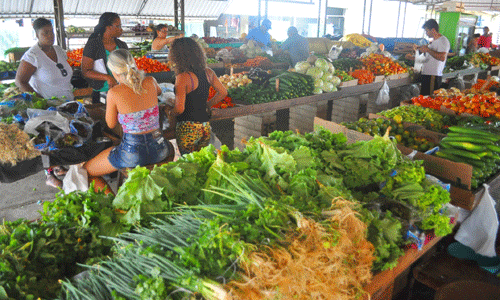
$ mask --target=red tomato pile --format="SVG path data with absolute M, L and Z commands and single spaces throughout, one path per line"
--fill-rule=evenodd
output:
M 371 71 L 362 69 L 358 69 L 354 71 L 350 74 L 350 75 L 357 79 L 358 79 L 358 83 L 359 85 L 372 83 L 374 81 L 375 77 L 373 73 Z
M 151 73 L 160 72 L 170 71 L 170 69 L 167 64 L 162 63 L 156 60 L 143 56 L 138 58 L 134 58 L 136 63 L 137 67 L 147 73 Z
M 83 53 L 83 48 L 79 48 L 79 49 L 72 50 L 67 52 L 68 60 L 69 65 L 73 67 L 80 67 Z
M 365 67 L 376 75 L 391 75 L 396 74 L 407 73 L 407 69 L 404 68 L 398 63 L 387 57 L 383 55 L 379 54 L 372 53 L 366 57 L 360 59 Z
M 441 105 L 453 111 L 457 114 L 467 113 L 480 116 L 486 118 L 493 116 L 500 119 L 500 99 L 496 97 L 496 93 L 488 93 L 484 94 L 479 94 L 463 96 L 445 97 L 437 97 L 435 98 L 425 97 L 421 95 L 412 99 L 412 102 L 416 105 L 437 109 L 440 109 Z
M 218 108 L 222 109 L 235 106 L 234 105 L 234 103 L 232 103 L 232 99 L 228 96 L 226 96 L 222 101 L 212 106 L 212 108 Z M 216 93 L 215 89 L 212 88 L 214 87 L 210 87 L 209 92 L 209 96 L 207 101 L 208 101 L 213 98 L 213 97 Z

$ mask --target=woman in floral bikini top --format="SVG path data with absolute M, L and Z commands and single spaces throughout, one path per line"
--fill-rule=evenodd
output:
M 157 163 L 174 153 L 172 145 L 164 139 L 160 131 L 159 119 L 158 96 L 162 91 L 153 77 L 145 77 L 143 72 L 137 69 L 134 59 L 127 50 L 120 49 L 112 52 L 109 57 L 108 66 L 119 84 L 109 90 L 106 105 L 106 122 L 109 128 L 113 128 L 120 122 L 124 133 L 120 145 L 105 150 L 83 165 L 89 175 L 89 183 L 94 181 L 96 190 L 107 188 L 107 184 L 100 176 L 114 172 L 122 168 L 148 165 Z M 108 188 L 106 192 L 112 192 Z

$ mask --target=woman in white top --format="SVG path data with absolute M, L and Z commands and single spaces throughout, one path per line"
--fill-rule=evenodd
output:
M 166 25 L 164 24 L 158 24 L 154 30 L 153 39 L 151 50 L 154 51 L 167 51 L 168 49 L 169 44 L 173 42 L 176 38 L 179 38 L 184 36 L 184 34 L 183 34 L 176 36 L 169 37 L 167 38 L 168 33 L 168 29 Z
M 35 92 L 40 96 L 47 99 L 54 97 L 69 100 L 74 100 L 73 89 L 71 82 L 73 72 L 67 61 L 67 56 L 64 50 L 57 45 L 54 45 L 54 32 L 52 24 L 48 19 L 42 18 L 38 18 L 33 23 L 33 27 L 35 31 L 38 42 L 27 51 L 23 56 L 16 74 L 15 83 L 23 92 Z

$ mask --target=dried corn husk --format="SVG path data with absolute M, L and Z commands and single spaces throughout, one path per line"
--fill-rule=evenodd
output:
M 32 142 L 27 134 L 21 130 L 19 128 L 16 124 L 4 124 L 0 123 L 0 163 L 4 164 L 9 163 L 14 166 L 18 163 L 16 162 L 32 159 L 40 155 L 41 155 L 40 151 L 36 150 Z
M 288 247 L 265 248 L 250 254 L 247 259 L 241 262 L 241 268 L 246 271 L 241 276 L 241 280 L 229 282 L 228 287 L 235 299 L 257 300 L 258 299 L 359 299 L 367 293 L 362 289 L 372 278 L 371 268 L 374 257 L 374 246 L 366 240 L 366 224 L 359 219 L 351 204 L 343 199 L 336 199 L 333 206 L 333 210 L 326 226 L 310 219 L 300 220 L 300 227 L 289 235 L 290 242 Z

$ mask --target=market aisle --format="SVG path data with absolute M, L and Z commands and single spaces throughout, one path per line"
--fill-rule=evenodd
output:
M 46 175 L 44 171 L 40 172 L 18 181 L 11 183 L 0 183 L 0 221 L 4 220 L 16 220 L 20 218 L 24 218 L 32 220 L 39 217 L 38 211 L 42 209 L 42 205 L 44 201 L 50 201 L 55 199 L 55 195 L 58 191 L 56 188 L 50 187 L 45 184 Z

